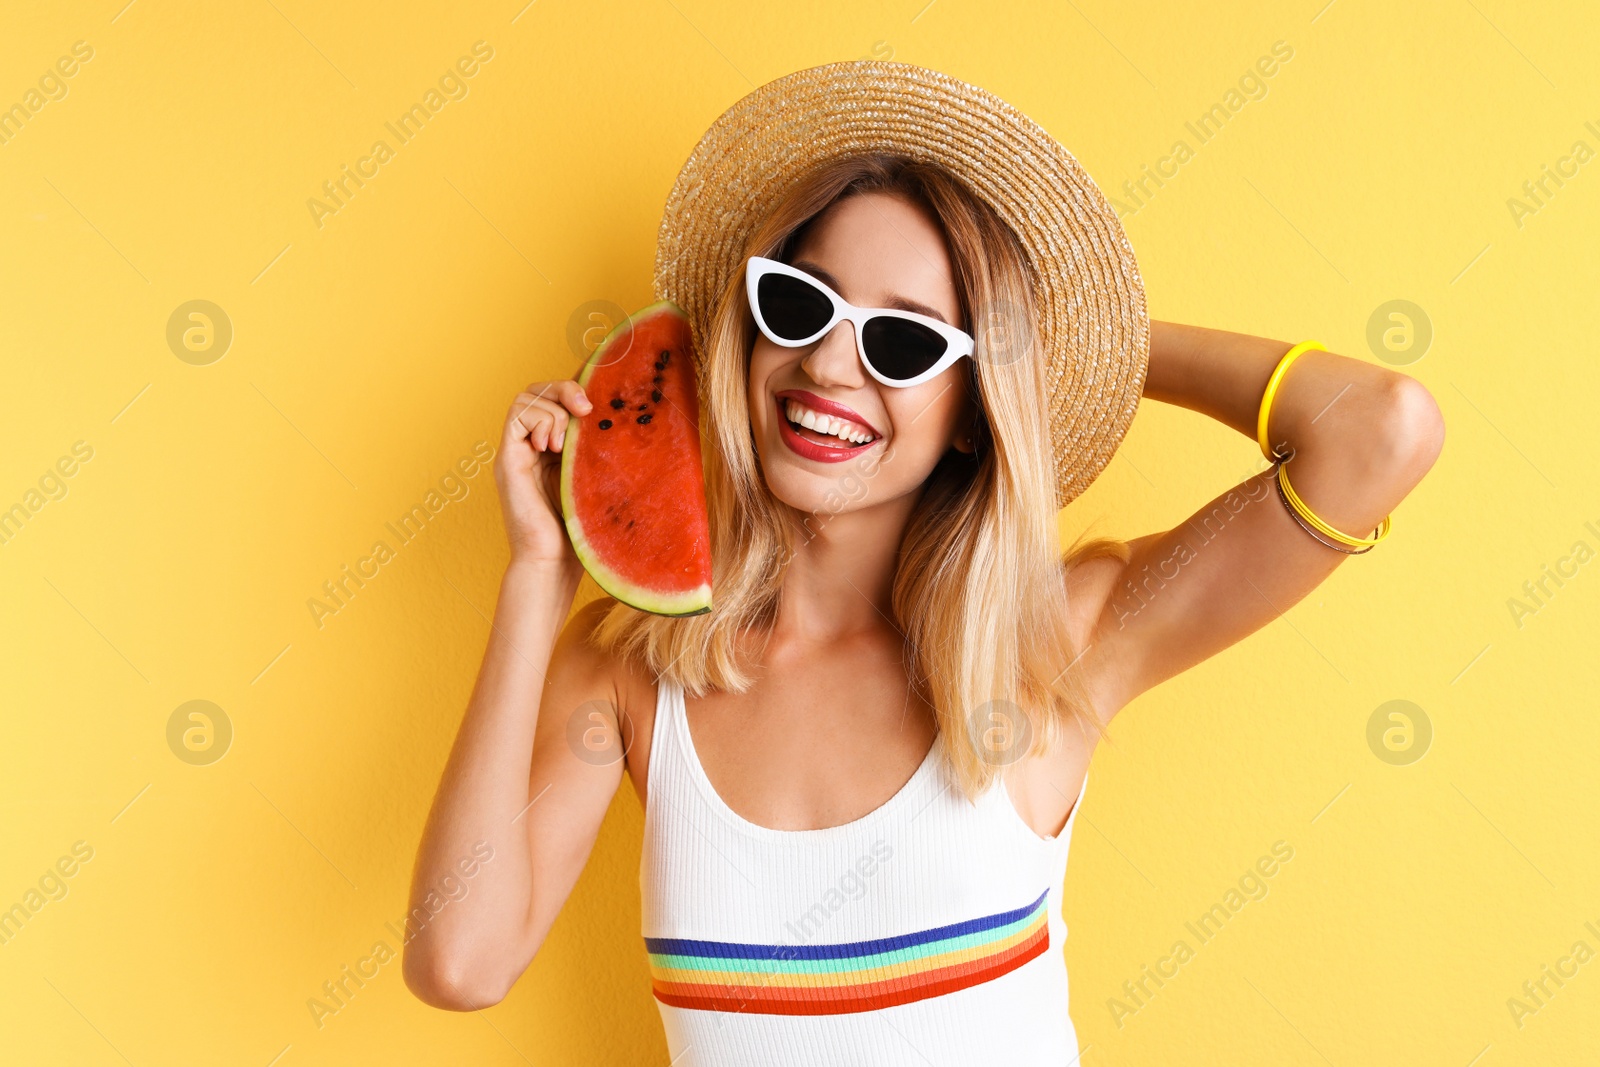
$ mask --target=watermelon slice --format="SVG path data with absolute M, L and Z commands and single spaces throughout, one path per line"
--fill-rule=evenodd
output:
M 593 352 L 578 379 L 593 405 L 589 414 L 568 420 L 561 463 L 561 502 L 569 538 L 581 563 L 601 588 L 621 602 L 650 613 L 669 616 L 696 615 L 710 611 L 712 574 L 709 526 L 700 443 L 695 361 L 689 319 L 675 303 L 661 300 L 619 324 Z

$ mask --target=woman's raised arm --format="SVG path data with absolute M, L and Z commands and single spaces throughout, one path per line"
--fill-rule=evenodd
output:
M 497 602 L 484 660 L 441 780 L 420 846 L 413 878 L 403 969 L 407 984 L 418 997 L 436 1007 L 470 1011 L 501 1000 L 534 956 L 580 873 L 623 773 L 622 760 L 607 763 L 581 759 L 567 744 L 567 721 L 581 709 L 616 709 L 619 695 L 606 662 L 585 640 L 606 602 L 589 605 L 563 630 L 581 574 L 556 508 L 560 448 L 569 413 L 589 410 L 575 381 L 532 384 L 511 406 L 495 470 L 512 551 Z
M 1347 555 L 1315 540 L 1291 516 L 1268 473 L 1250 477 L 1207 503 L 1180 525 L 1131 541 L 1129 562 L 1091 561 L 1077 583 L 1080 609 L 1094 613 L 1085 667 L 1100 715 L 1107 719 L 1139 693 L 1226 648 L 1282 614 L 1328 577 Z M 1270 439 L 1293 448 L 1289 469 L 1297 495 L 1326 523 L 1353 536 L 1365 536 L 1420 482 L 1442 449 L 1444 427 L 1436 402 L 1418 380 L 1378 365 L 1322 351 L 1309 351 L 1292 363 L 1271 404 Z M 1289 343 L 1235 333 L 1154 322 L 1145 396 L 1207 414 L 1253 440 L 1263 390 Z

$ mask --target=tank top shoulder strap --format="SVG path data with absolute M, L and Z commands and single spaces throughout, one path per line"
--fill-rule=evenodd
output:
M 665 782 L 666 776 L 680 773 L 671 768 L 682 768 L 679 736 L 680 722 L 684 707 L 679 684 L 669 677 L 662 676 L 657 678 L 657 694 L 646 773 L 647 796 L 654 793 L 656 784 Z

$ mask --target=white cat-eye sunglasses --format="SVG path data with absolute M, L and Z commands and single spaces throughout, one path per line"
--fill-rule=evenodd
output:
M 975 341 L 968 333 L 935 318 L 899 309 L 854 307 L 814 276 L 787 264 L 762 257 L 751 257 L 746 266 L 746 294 L 757 326 L 770 341 L 783 347 L 801 347 L 814 343 L 845 318 L 853 323 L 858 353 L 866 369 L 878 382 L 891 387 L 910 387 L 931 380 L 962 357 L 974 354 Z

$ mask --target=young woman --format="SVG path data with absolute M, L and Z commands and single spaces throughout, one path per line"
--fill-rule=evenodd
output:
M 739 239 L 699 329 L 716 576 L 713 612 L 680 620 L 644 615 L 602 596 L 568 618 L 581 573 L 560 519 L 556 478 L 565 428 L 599 404 L 572 381 L 534 382 L 512 402 L 495 468 L 511 550 L 486 655 L 421 843 L 412 904 L 434 913 L 405 951 L 406 981 L 426 1003 L 464 1011 L 499 1002 L 534 957 L 579 875 L 616 789 L 626 774 L 647 811 L 641 879 L 649 969 L 675 1064 L 1072 1063 L 1078 1048 L 1068 1010 L 1060 895 L 1072 825 L 1099 734 L 1132 698 L 1268 624 L 1327 577 L 1363 537 L 1330 538 L 1263 474 L 1230 489 L 1181 525 L 1121 544 L 1096 540 L 1062 556 L 1054 523 L 1059 502 L 1103 466 L 1121 429 L 1063 441 L 1052 396 L 1070 355 L 1046 345 L 1040 323 L 1075 302 L 1038 284 L 1060 267 L 1002 217 L 965 156 L 912 162 L 902 153 L 850 152 L 807 165 Z M 1357 360 L 1310 350 L 1276 378 L 1265 440 L 1292 459 L 1294 501 L 1336 531 L 1373 530 L 1421 479 L 1441 449 L 1442 424 L 1432 397 L 1412 378 Z M 1256 439 L 1263 396 L 1288 343 L 1157 322 L 1127 350 L 1133 393 L 1196 410 Z M 908 79 L 947 92 L 950 80 L 896 64 L 844 64 L 854 87 L 903 104 Z M 430 910 L 428 893 L 485 842 L 494 850 L 464 897 Z M 599 724 L 626 756 L 598 759 L 576 737 Z M 968 86 L 977 122 L 1025 123 Z M 754 171 L 778 156 L 728 137 Z M 1094 268 L 1074 276 L 1085 294 L 1116 274 Z M 944 122 L 952 106 L 935 100 L 926 122 Z

